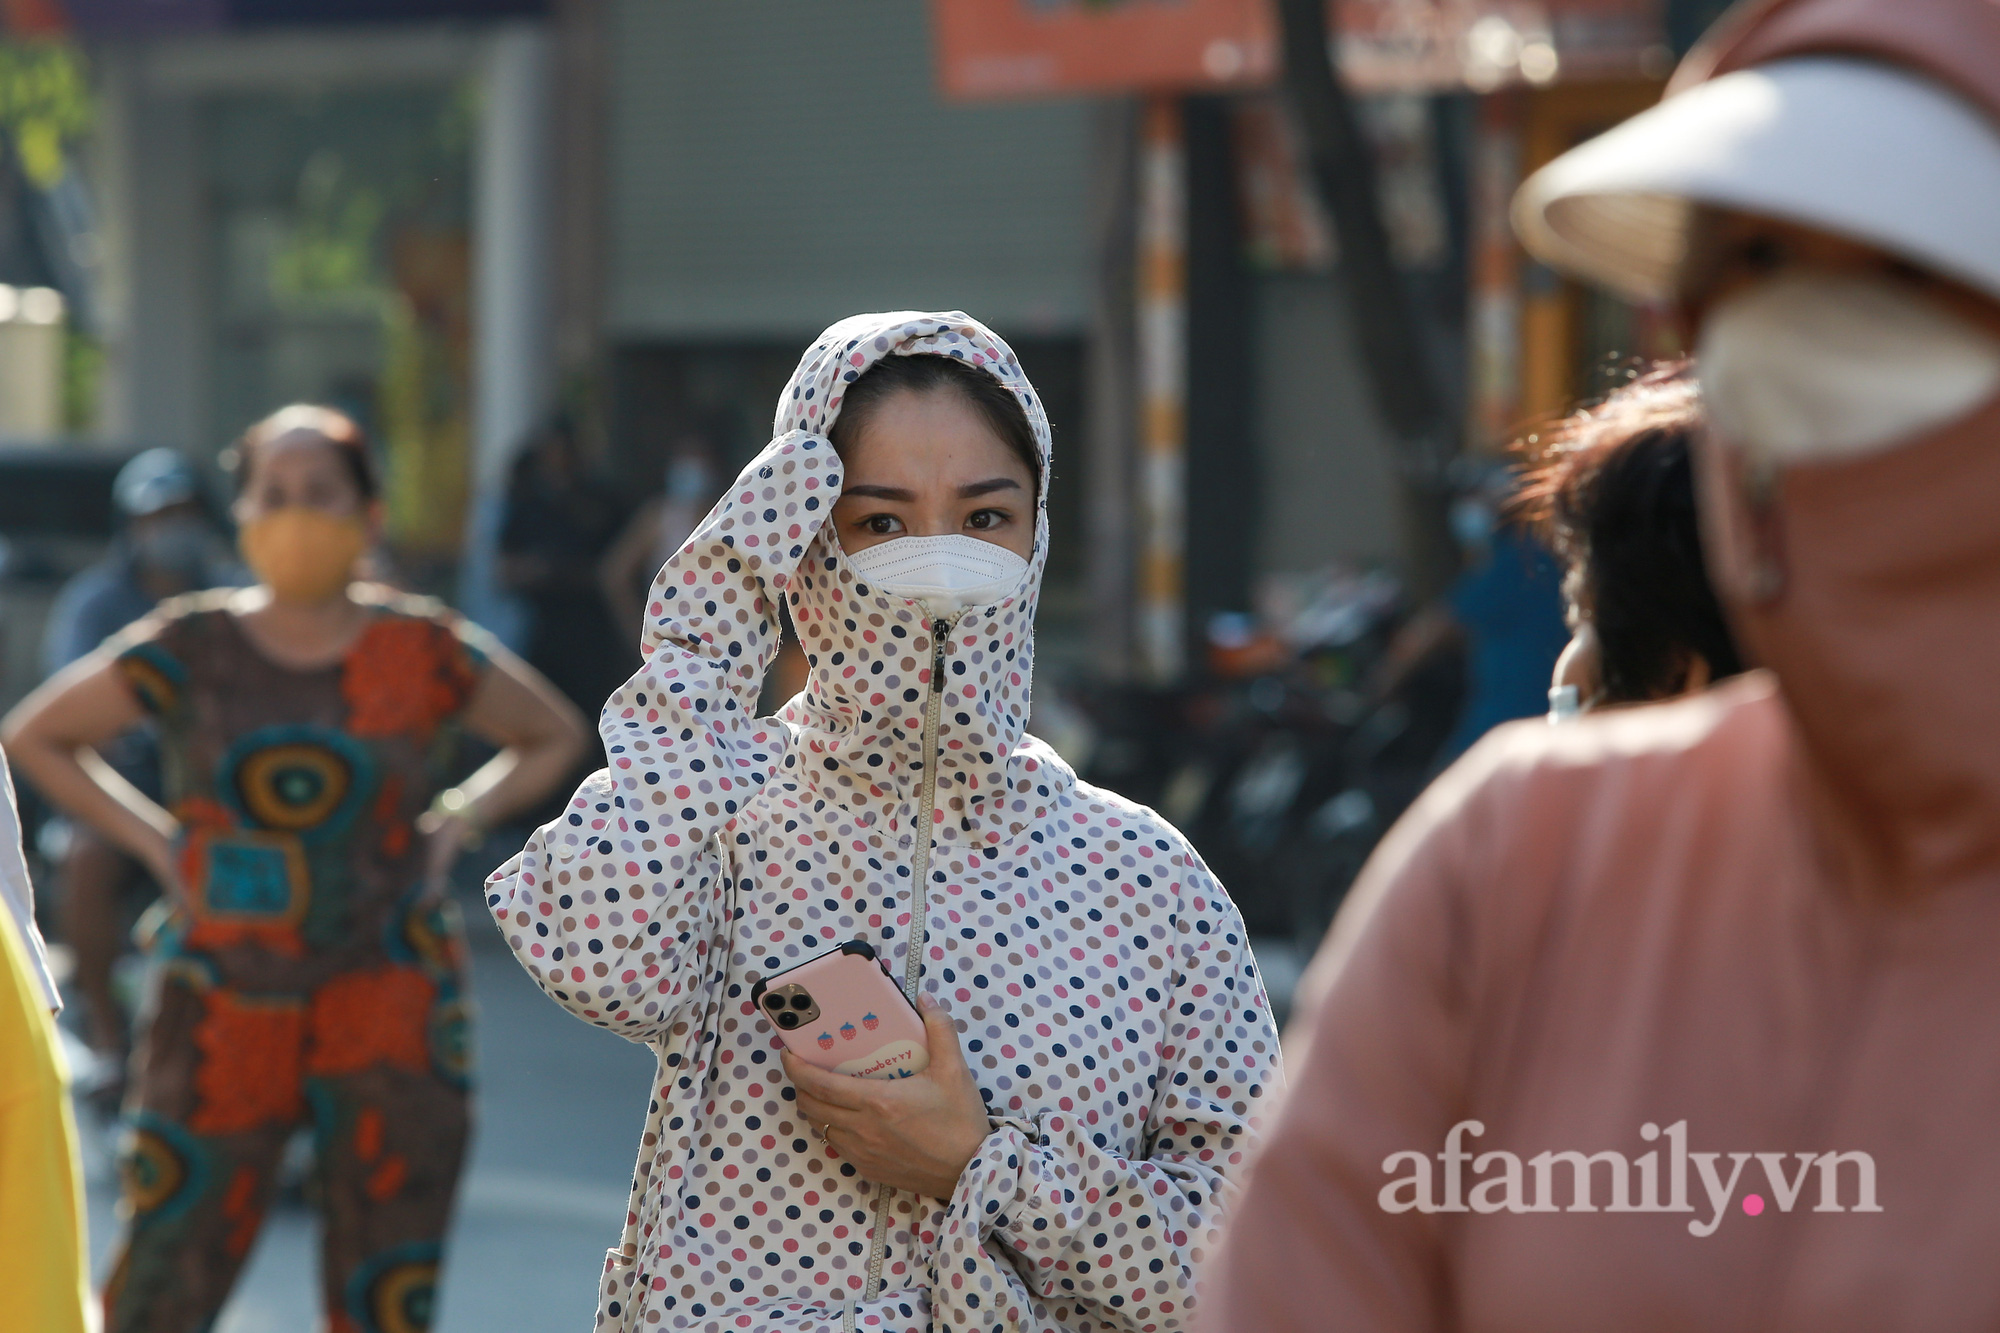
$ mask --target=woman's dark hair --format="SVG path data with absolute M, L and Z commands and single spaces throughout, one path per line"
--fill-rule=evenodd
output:
M 373 501 L 381 491 L 375 463 L 367 435 L 350 415 L 333 408 L 309 404 L 294 404 L 280 409 L 252 425 L 221 457 L 221 465 L 232 477 L 236 493 L 240 495 L 248 484 L 257 451 L 282 436 L 300 431 L 315 434 L 334 447 L 363 501 Z
M 1042 483 L 1040 450 L 1027 414 L 1013 392 L 992 375 L 957 358 L 935 354 L 884 356 L 848 385 L 828 437 L 843 458 L 880 404 L 900 392 L 923 394 L 946 390 L 958 393 L 968 401 L 1028 469 L 1039 495 Z
M 1739 673 L 1744 667 L 1706 573 L 1697 523 L 1690 445 L 1702 422 L 1697 386 L 1683 362 L 1659 367 L 1517 448 L 1529 460 L 1512 510 L 1539 528 L 1570 567 L 1565 590 L 1598 635 L 1603 702 L 1626 703 L 1662 698 L 1680 691 L 1693 656 L 1703 658 L 1714 680 Z

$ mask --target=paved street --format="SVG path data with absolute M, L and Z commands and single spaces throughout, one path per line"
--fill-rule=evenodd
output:
M 573 1019 L 535 989 L 472 904 L 468 904 L 474 975 L 481 1016 L 479 1128 L 446 1268 L 438 1333 L 581 1333 L 591 1325 L 594 1284 L 605 1250 L 616 1241 L 641 1120 L 649 1059 L 642 1049 Z M 274 1209 L 217 1333 L 298 1333 L 317 1327 L 315 1224 L 307 1207 L 290 1200 Z M 114 1234 L 114 1186 L 101 1129 L 82 1111 L 94 1255 L 100 1270 Z M 1285 946 L 1264 944 L 1259 950 L 1280 1013 L 1296 975 L 1296 964 Z

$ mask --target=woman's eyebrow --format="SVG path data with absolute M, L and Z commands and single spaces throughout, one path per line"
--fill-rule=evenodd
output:
M 998 477 L 960 487 L 959 494 L 961 498 L 973 498 L 1008 489 L 1018 490 L 1022 489 L 1016 480 L 1006 477 Z
M 840 493 L 844 496 L 861 496 L 901 502 L 913 502 L 916 498 L 914 491 L 894 487 L 866 484 L 843 485 Z

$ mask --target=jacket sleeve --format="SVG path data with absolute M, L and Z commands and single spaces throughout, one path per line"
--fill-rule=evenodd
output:
M 33 888 L 25 859 L 16 794 L 4 750 L 0 752 L 0 892 L 18 930 L 32 980 L 52 1013 L 59 1013 L 64 1006 L 48 961 L 45 941 L 36 922 Z
M 1190 850 L 1182 849 L 1186 885 L 1174 925 L 1176 956 L 1172 994 L 1149 998 L 1152 1020 L 1134 1013 L 1134 1028 L 1157 1043 L 1159 1058 L 1140 1156 L 1128 1159 L 1112 1149 L 1103 1129 L 1059 1111 L 999 1123 L 959 1180 L 936 1251 L 933 1296 L 943 1325 L 958 1329 L 1045 1328 L 1047 1304 L 1065 1303 L 1087 1311 L 1093 1328 L 1165 1331 L 1189 1326 L 1199 1260 L 1219 1243 L 1218 1229 L 1262 1106 L 1282 1082 L 1277 1033 L 1238 912 Z
M 598 726 L 609 765 L 584 781 L 561 816 L 533 834 L 521 853 L 488 878 L 488 904 L 516 956 L 548 994 L 580 1017 L 636 1040 L 649 1040 L 670 1027 L 708 974 L 704 954 L 723 943 L 726 858 L 716 845 L 719 836 L 783 763 L 791 738 L 783 722 L 752 717 L 766 668 L 779 646 L 778 600 L 831 509 L 842 475 L 837 457 L 825 439 L 794 431 L 771 442 L 661 570 L 650 591 L 642 668 L 605 704 Z
M 1441 1213 L 1396 1209 L 1414 1190 L 1385 1198 L 1385 1186 L 1416 1171 L 1390 1159 L 1397 1153 L 1437 1154 L 1451 1125 L 1467 1115 L 1475 1004 L 1486 964 L 1471 920 L 1470 866 L 1492 874 L 1504 841 L 1464 799 L 1491 744 L 1477 748 L 1433 785 L 1377 849 L 1300 988 L 1300 1010 L 1285 1038 L 1294 1061 L 1294 1081 L 1249 1173 L 1227 1242 L 1207 1277 L 1201 1326 L 1208 1333 L 1254 1328 L 1279 1333 L 1336 1328 L 1365 1333 L 1419 1333 L 1456 1326 Z M 1475 819 L 1487 832 L 1467 831 Z

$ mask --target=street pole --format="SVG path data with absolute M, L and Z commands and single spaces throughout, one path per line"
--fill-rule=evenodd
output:
M 1341 280 L 1365 377 L 1392 438 L 1392 463 L 1399 479 L 1406 583 L 1415 599 L 1422 602 L 1443 593 L 1458 568 L 1458 552 L 1449 527 L 1449 464 L 1457 452 L 1458 434 L 1423 342 L 1415 310 L 1393 257 L 1380 209 L 1376 164 L 1330 44 L 1326 0 L 1274 0 L 1280 25 L 1284 83 L 1305 140 L 1313 181 L 1334 227 L 1339 245 Z
M 1136 628 L 1142 675 L 1153 684 L 1170 684 L 1178 678 L 1184 665 L 1184 601 L 1187 347 L 1186 156 L 1181 108 L 1172 96 L 1156 95 L 1147 102 L 1142 133 L 1138 208 L 1137 365 L 1139 380 L 1139 604 Z
M 1138 420 L 1136 283 L 1138 163 L 1143 102 L 1135 97 L 1103 100 L 1097 107 L 1091 178 L 1095 277 L 1089 338 L 1085 484 L 1086 496 L 1086 581 L 1089 594 L 1092 658 L 1096 674 L 1105 680 L 1128 681 L 1135 674 L 1135 486 Z
M 519 610 L 497 584 L 497 549 L 508 474 L 513 455 L 550 409 L 553 388 L 550 307 L 549 202 L 550 40 L 543 25 L 527 22 L 503 26 L 490 37 L 483 74 L 483 118 L 477 142 L 474 179 L 475 226 L 472 485 L 460 587 L 460 606 L 506 641 L 518 639 L 522 629 Z

